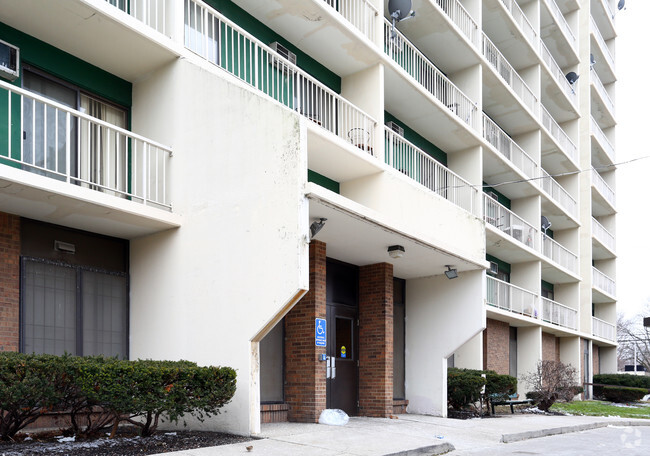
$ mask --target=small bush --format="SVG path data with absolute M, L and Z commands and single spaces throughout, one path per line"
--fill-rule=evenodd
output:
M 571 401 L 575 395 L 579 386 L 576 381 L 576 369 L 570 365 L 566 365 L 558 361 L 546 360 L 538 361 L 535 371 L 531 372 L 524 376 L 525 380 L 532 389 L 532 394 L 527 392 L 526 397 L 535 401 L 539 409 L 547 412 L 553 404 L 558 400 Z
M 447 394 L 448 404 L 454 409 L 459 410 L 478 401 L 483 387 L 486 383 L 486 379 L 481 376 L 482 371 L 453 368 L 449 368 L 447 375 Z
M 647 390 L 640 388 L 624 388 L 613 386 L 605 386 L 603 388 L 602 397 L 606 400 L 611 402 L 620 403 L 636 402 L 643 398 Z
M 486 371 L 486 394 L 491 400 L 495 401 L 508 400 L 512 395 L 516 394 L 517 388 L 517 378 L 509 375 L 498 374 L 493 371 Z

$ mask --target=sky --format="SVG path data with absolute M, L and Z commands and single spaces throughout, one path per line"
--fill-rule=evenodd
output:
M 616 116 L 618 123 L 616 130 L 616 162 L 622 162 L 650 155 L 650 113 L 648 109 L 650 105 L 650 69 L 648 24 L 647 20 L 650 16 L 650 0 L 626 0 L 626 10 L 618 12 L 616 19 L 617 36 L 615 53 L 617 78 L 616 89 Z M 616 177 L 617 227 L 616 231 L 618 256 L 616 277 L 617 287 L 618 311 L 629 318 L 641 312 L 645 303 L 650 302 L 650 157 L 619 166 Z

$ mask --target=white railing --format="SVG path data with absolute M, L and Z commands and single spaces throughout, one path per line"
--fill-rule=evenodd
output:
M 104 0 L 108 3 L 114 6 L 161 33 L 165 34 L 166 30 L 166 7 L 167 1 L 163 0 Z
M 576 37 L 565 19 L 563 14 L 559 8 L 555 0 L 545 0 L 546 3 L 560 29 L 562 30 L 571 46 L 575 50 L 577 43 Z
M 546 298 L 542 298 L 542 320 L 547 322 L 553 324 L 575 330 L 577 329 L 577 311 L 574 309 Z
M 575 162 L 577 159 L 577 147 L 562 128 L 557 123 L 555 120 L 542 104 L 540 104 L 542 125 L 557 142 L 563 152 Z
M 606 10 L 609 14 L 612 20 L 615 18 L 615 13 L 609 3 L 609 0 L 601 0 L 601 2 L 604 6 Z
M 598 141 L 605 152 L 612 162 L 615 162 L 615 149 L 607 137 L 601 129 L 593 117 L 591 117 L 591 125 L 592 131 L 594 135 Z
M 473 214 L 478 216 L 478 208 L 475 203 L 478 193 L 478 189 L 474 187 L 468 182 L 438 162 L 429 155 L 390 129 L 385 128 L 385 139 L 386 163 L 449 201 Z
M 251 35 L 199 0 L 185 0 L 185 46 L 195 53 L 317 124 L 323 128 L 373 155 L 375 154 L 374 142 L 376 123 L 374 119 Z
M 563 267 L 575 273 L 577 272 L 577 266 L 578 262 L 577 255 L 572 252 L 548 236 L 542 234 L 543 253 L 544 255 Z
M 575 103 L 577 98 L 577 93 L 568 82 L 565 75 L 544 43 L 540 39 L 540 53 L 543 61 L 546 63 L 555 79 L 572 103 Z
M 615 208 L 616 203 L 615 192 L 605 181 L 596 170 L 592 167 L 592 183 L 605 199 Z
M 493 121 L 483 112 L 483 137 L 489 143 L 499 152 L 512 162 L 514 166 L 524 173 L 524 174 L 533 180 L 538 174 L 538 166 L 536 162 L 515 142 Z
M 592 273 L 593 287 L 597 288 L 605 292 L 611 296 L 616 296 L 616 284 L 614 280 L 606 275 L 596 268 L 592 266 Z
M 537 297 L 534 293 L 493 277 L 487 276 L 487 293 L 486 300 L 487 304 L 501 309 L 535 318 L 539 318 L 539 313 Z
M 564 208 L 568 213 L 574 217 L 577 217 L 577 202 L 554 178 L 547 173 L 544 169 L 540 168 L 541 176 L 541 183 L 542 189 Z
M 450 18 L 476 47 L 479 47 L 480 34 L 478 25 L 463 6 L 458 0 L 434 0 L 440 7 Z
M 168 198 L 168 168 L 171 155 L 171 149 L 146 138 L 8 83 L 0 80 L 0 109 L 4 110 L 0 117 L 6 120 L 4 142 L 0 147 L 0 163 L 22 169 L 54 179 L 145 204 L 171 209 L 171 204 Z
M 403 35 L 396 29 L 396 37 L 391 37 L 392 24 L 385 19 L 384 24 L 384 50 L 393 60 L 422 86 L 438 100 L 464 122 L 473 128 L 478 130 L 478 106 L 458 88 Z
M 612 69 L 616 68 L 615 67 L 615 61 L 612 55 L 610 50 L 601 34 L 599 29 L 593 18 L 594 17 L 590 17 L 592 31 L 600 47 L 605 58 Z
M 482 51 L 484 56 L 490 64 L 494 67 L 496 71 L 505 81 L 509 85 L 516 95 L 531 111 L 536 118 L 539 115 L 538 102 L 537 98 L 532 91 L 497 48 L 489 39 L 487 35 L 483 34 L 483 42 Z
M 610 250 L 610 251 L 615 252 L 616 248 L 616 243 L 615 236 L 611 233 L 601 224 L 594 218 L 592 218 L 592 232 L 593 236 Z
M 592 332 L 594 336 L 598 337 L 612 341 L 616 341 L 616 327 L 615 325 L 602 320 L 592 316 L 593 323 L 593 327 Z
M 345 19 L 357 28 L 363 34 L 373 42 L 375 41 L 376 19 L 380 12 L 367 0 L 323 0 L 329 5 L 342 15 Z
M 484 218 L 485 222 L 495 227 L 516 240 L 536 250 L 537 246 L 538 233 L 537 229 L 489 196 L 484 194 Z
M 510 13 L 514 20 L 518 25 L 523 34 L 534 49 L 538 49 L 537 43 L 539 42 L 537 33 L 536 32 L 515 0 L 501 0 Z
M 615 113 L 614 104 L 609 94 L 603 85 L 600 79 L 595 71 L 590 71 L 590 77 L 595 86 L 597 91 L 603 100 L 605 104 L 610 111 L 613 116 Z

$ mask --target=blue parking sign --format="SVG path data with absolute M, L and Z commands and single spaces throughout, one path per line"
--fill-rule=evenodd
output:
M 325 347 L 327 342 L 326 331 L 326 319 L 320 318 L 315 318 L 315 345 L 321 347 Z

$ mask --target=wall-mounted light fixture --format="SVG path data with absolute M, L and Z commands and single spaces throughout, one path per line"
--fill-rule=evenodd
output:
M 447 271 L 444 272 L 447 278 L 450 279 L 454 279 L 458 277 L 458 273 L 457 269 L 451 267 L 451 265 L 445 265 L 446 268 L 447 266 Z
M 75 254 L 76 250 L 76 246 L 73 244 L 57 240 L 55 240 L 54 245 L 54 249 L 57 251 L 70 254 Z
M 394 259 L 402 258 L 403 257 L 405 253 L 405 249 L 403 246 L 399 245 L 393 245 L 388 247 L 387 251 L 390 257 Z
M 324 226 L 325 225 L 325 221 L 327 221 L 327 218 L 320 218 L 319 221 L 314 221 L 310 226 L 310 239 L 314 237 Z

